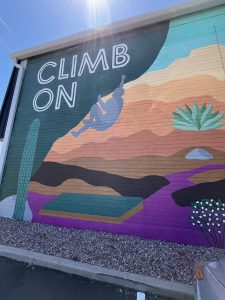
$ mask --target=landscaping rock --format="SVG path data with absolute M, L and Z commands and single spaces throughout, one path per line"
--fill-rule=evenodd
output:
M 188 245 L 188 246 L 160 241 L 144 239 L 132 236 L 114 234 L 89 230 L 81 230 L 70 228 L 65 228 L 44 224 L 28 222 L 18 222 L 12 219 L 0 218 L 0 244 L 22 248 L 29 250 L 73 260 L 128 272 L 151 276 L 167 280 L 190 284 L 195 282 L 194 273 L 195 265 L 201 261 L 212 261 L 221 259 L 225 259 L 225 250 L 223 249 L 200 247 Z

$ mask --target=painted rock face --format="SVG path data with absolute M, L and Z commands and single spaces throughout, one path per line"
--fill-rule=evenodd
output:
M 169 25 L 169 21 L 165 23 L 147 27 L 91 41 L 81 45 L 78 45 L 72 48 L 29 59 L 27 65 L 20 95 L 15 128 L 12 139 L 14 144 L 17 149 L 8 153 L 8 161 L 13 161 L 14 165 L 14 172 L 7 172 L 7 167 L 6 165 L 7 183 L 1 191 L 1 200 L 16 193 L 19 168 L 27 134 L 34 119 L 40 119 L 40 127 L 35 157 L 33 165 L 33 174 L 37 171 L 53 143 L 59 138 L 63 136 L 78 124 L 90 110 L 91 106 L 96 103 L 99 95 L 103 97 L 114 91 L 119 85 L 122 75 L 126 76 L 125 83 L 135 80 L 148 70 L 155 60 L 164 43 L 167 36 Z M 35 96 L 40 95 L 37 102 L 39 107 L 49 106 L 47 110 L 34 110 Z M 74 89 L 75 98 L 72 100 L 72 86 Z M 57 106 L 57 102 L 61 96 L 60 108 Z M 39 95 L 38 92 L 45 89 L 45 92 Z M 42 68 L 45 64 L 47 68 Z M 120 47 L 117 45 L 125 45 Z

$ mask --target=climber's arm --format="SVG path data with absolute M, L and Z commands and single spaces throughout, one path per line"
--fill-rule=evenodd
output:
M 98 99 L 97 103 L 98 103 L 102 106 L 103 105 L 104 107 L 104 102 L 103 102 L 100 94 L 98 95 Z
M 104 112 L 106 110 L 107 106 L 107 101 L 105 102 L 102 101 L 101 96 L 100 94 L 98 97 L 98 99 L 97 104 L 100 109 Z

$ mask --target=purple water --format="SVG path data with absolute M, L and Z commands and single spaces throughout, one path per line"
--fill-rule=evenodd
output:
M 209 165 L 202 167 L 177 173 L 170 174 L 165 177 L 171 182 L 147 198 L 143 200 L 143 210 L 139 212 L 121 224 L 116 224 L 103 222 L 89 221 L 60 217 L 55 217 L 39 215 L 39 210 L 46 204 L 53 199 L 56 195 L 43 195 L 32 192 L 29 193 L 28 200 L 33 213 L 33 221 L 43 223 L 53 224 L 59 226 L 81 228 L 99 230 L 103 231 L 133 235 L 151 239 L 164 240 L 170 242 L 175 242 L 184 244 L 207 245 L 207 243 L 203 236 L 189 223 L 190 207 L 181 207 L 177 205 L 171 195 L 175 191 L 179 190 L 183 188 L 195 185 L 187 179 L 192 176 L 207 171 L 212 170 L 225 169 L 225 165 Z

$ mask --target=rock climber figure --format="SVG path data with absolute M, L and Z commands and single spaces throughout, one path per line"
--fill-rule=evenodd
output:
M 125 79 L 125 75 L 122 75 L 122 78 L 119 87 L 115 89 L 113 93 L 112 94 L 112 98 L 109 99 L 105 102 L 102 101 L 101 96 L 102 95 L 98 95 L 98 99 L 97 103 L 92 106 L 90 110 L 90 118 L 85 120 L 86 119 L 82 120 L 83 125 L 80 129 L 76 131 L 72 131 L 71 133 L 74 137 L 78 137 L 81 133 L 85 132 L 88 128 L 92 128 L 98 131 L 102 131 L 106 130 L 112 126 L 118 119 L 122 109 L 123 105 L 123 101 L 122 96 L 124 94 L 124 90 L 123 87 Z

